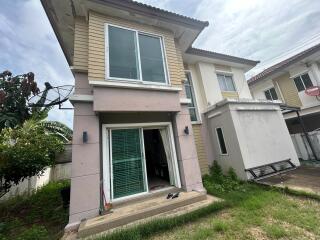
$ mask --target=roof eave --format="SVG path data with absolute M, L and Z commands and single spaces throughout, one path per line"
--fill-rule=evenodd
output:
M 89 1 L 98 3 L 103 4 L 107 4 L 114 7 L 119 8 L 139 14 L 141 14 L 147 17 L 157 17 L 162 20 L 164 21 L 171 22 L 182 25 L 186 27 L 194 28 L 202 30 L 203 29 L 209 25 L 209 21 L 203 21 L 191 18 L 177 14 L 161 9 L 146 5 L 141 3 L 130 1 L 108 0 L 89 0 Z
M 320 50 L 320 44 L 318 44 L 314 46 L 295 55 L 291 57 L 284 60 L 282 61 L 285 61 L 291 58 L 295 58 L 280 66 L 274 70 L 267 73 L 260 77 L 256 79 L 252 80 L 250 80 L 256 77 L 256 76 L 262 73 L 268 69 L 273 67 L 278 64 L 276 64 L 270 67 L 248 80 L 248 85 L 251 86 L 261 81 L 271 77 L 276 74 L 280 72 L 285 70 L 285 69 L 309 56 L 310 56 Z M 296 56 L 300 54 L 302 55 L 298 56 Z
M 70 67 L 72 64 L 71 55 L 70 57 L 66 49 L 61 36 L 59 33 L 58 28 L 55 21 L 54 20 L 52 15 L 50 14 L 49 9 L 49 4 L 48 6 L 49 1 L 44 0 L 40 0 L 44 10 L 46 14 L 54 32 L 60 45 L 65 57 Z
M 196 55 L 198 56 L 210 58 L 217 59 L 225 61 L 232 62 L 240 64 L 242 64 L 254 67 L 259 63 L 261 62 L 259 61 L 251 60 L 243 58 L 232 56 L 214 52 L 211 52 L 206 50 L 190 47 L 186 52 L 187 54 Z

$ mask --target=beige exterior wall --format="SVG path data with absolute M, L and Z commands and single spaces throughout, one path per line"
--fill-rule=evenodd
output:
M 266 100 L 265 91 L 271 88 L 275 88 L 276 94 L 277 92 L 278 100 L 285 102 L 284 101 L 282 98 L 282 94 L 277 84 L 271 79 L 266 79 L 266 80 L 258 82 L 252 86 L 250 86 L 250 90 L 252 95 L 254 99 L 265 100 Z
M 273 79 L 274 85 L 277 86 L 278 85 L 282 94 L 284 102 L 288 105 L 292 106 L 296 106 L 298 107 L 302 106 L 302 104 L 298 95 L 298 92 L 295 85 L 293 81 L 293 79 L 291 79 L 289 73 L 286 73 L 277 78 Z
M 223 98 L 227 98 L 238 99 L 239 97 L 238 93 L 236 92 L 221 92 L 223 97 Z
M 162 36 L 165 50 L 166 59 L 168 67 L 169 77 L 171 85 L 180 85 L 184 77 L 183 68 L 183 64 L 180 49 L 176 46 L 173 33 L 163 29 L 143 24 L 135 23 L 135 22 L 108 16 L 99 14 L 94 12 L 89 12 L 89 51 L 88 76 L 89 80 L 96 80 L 100 81 L 105 80 L 105 71 L 106 73 L 105 64 L 105 24 L 110 23 L 108 24 L 118 25 L 123 27 L 135 29 L 140 31 Z
M 219 65 L 215 64 L 215 69 L 218 71 L 226 72 L 230 72 L 231 74 L 232 70 L 230 66 Z
M 85 20 L 86 19 L 81 19 L 79 18 L 75 20 L 75 27 L 74 46 L 74 50 L 73 67 L 78 70 L 81 70 L 86 71 L 88 68 L 88 25 Z
M 206 110 L 210 103 L 212 105 L 226 98 L 238 99 L 241 98 L 251 99 L 252 97 L 244 75 L 244 71 L 241 69 L 228 66 L 202 62 L 199 62 L 195 64 L 184 64 L 185 69 L 191 71 L 192 81 L 198 110 L 201 116 Z M 193 124 L 193 129 L 199 164 L 202 175 L 209 173 L 209 164 L 211 164 L 214 159 L 211 142 L 207 136 L 206 136 L 208 129 L 205 125 L 206 119 L 202 119 L 203 124 Z M 221 92 L 217 77 L 217 73 L 227 73 L 232 75 L 237 92 Z M 201 117 L 206 118 L 206 115 Z
M 237 99 L 241 98 L 246 99 L 252 99 L 252 97 L 242 69 L 228 66 L 218 65 L 210 63 L 199 62 L 195 64 L 189 64 L 187 69 L 191 72 L 197 103 L 200 113 L 202 113 L 206 110 L 209 105 L 213 105 L 218 102 L 226 98 L 230 98 Z M 220 88 L 217 76 L 218 73 L 227 73 L 232 75 L 236 90 L 236 92 L 222 92 Z
M 203 175 L 208 174 L 209 170 L 209 163 L 207 157 L 206 151 L 205 150 L 205 146 L 202 134 L 201 133 L 201 125 L 199 124 L 194 124 L 193 126 L 192 124 L 193 131 L 196 147 L 199 164 L 202 176 Z

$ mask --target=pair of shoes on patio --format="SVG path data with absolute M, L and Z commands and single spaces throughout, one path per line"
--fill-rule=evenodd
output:
M 179 197 L 179 192 L 175 193 L 169 193 L 166 198 L 169 199 L 171 198 L 172 199 Z

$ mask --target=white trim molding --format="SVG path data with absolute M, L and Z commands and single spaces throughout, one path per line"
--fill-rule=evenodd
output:
M 148 84 L 134 83 L 123 82 L 111 81 L 99 81 L 89 80 L 89 85 L 100 87 L 107 87 L 118 88 L 137 89 L 144 90 L 163 91 L 171 91 L 175 92 L 182 91 L 182 88 L 178 87 L 169 86 L 155 85 Z
M 180 104 L 182 105 L 186 105 L 191 103 L 191 99 L 185 98 L 180 98 Z
M 93 102 L 93 95 L 88 95 L 78 94 L 74 94 L 70 96 L 69 99 L 70 102 Z

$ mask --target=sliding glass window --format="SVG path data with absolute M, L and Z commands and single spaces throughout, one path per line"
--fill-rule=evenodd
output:
M 160 84 L 166 84 L 167 80 L 163 47 L 162 38 L 157 36 L 150 35 L 138 32 L 134 30 L 126 29 L 112 26 L 108 26 L 108 42 L 109 56 L 108 63 L 109 61 L 108 78 L 122 80 L 132 80 Z
M 198 121 L 198 114 L 196 104 L 195 94 L 192 81 L 191 72 L 187 71 L 186 70 L 185 75 L 186 78 L 184 84 L 187 100 L 188 98 L 191 102 L 188 105 L 191 121 L 194 122 Z

